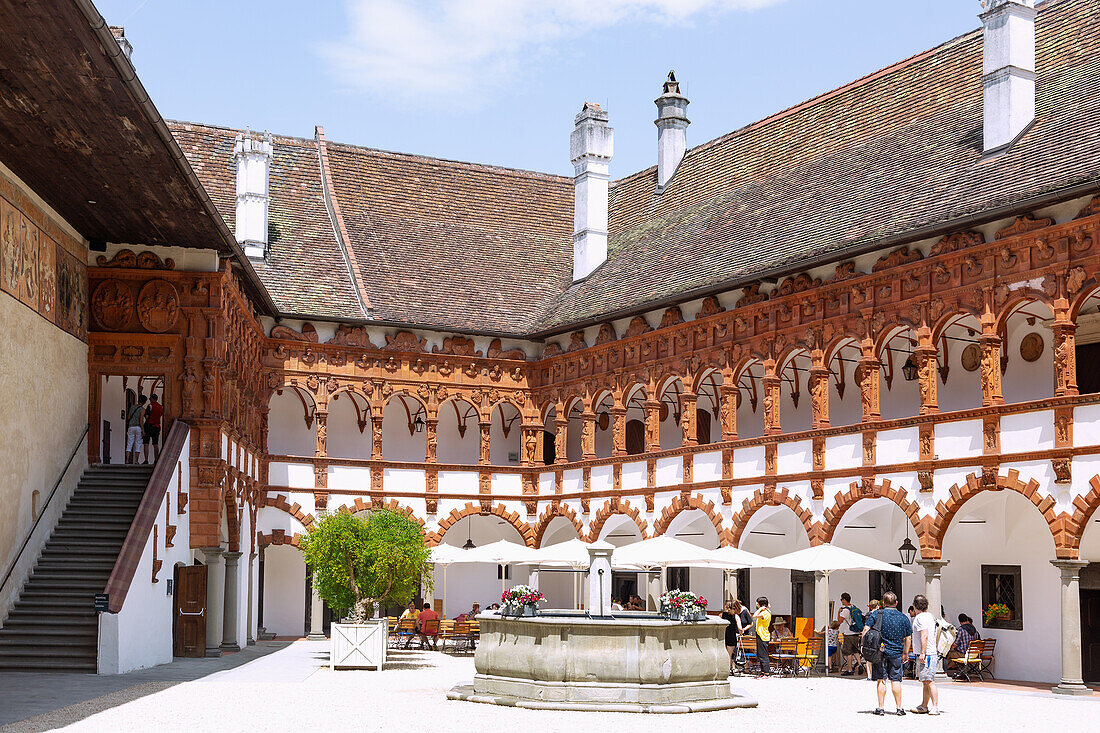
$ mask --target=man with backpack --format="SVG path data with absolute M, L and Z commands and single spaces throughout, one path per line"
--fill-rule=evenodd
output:
M 871 663 L 872 679 L 876 681 L 877 707 L 874 711 L 874 715 L 883 715 L 886 690 L 889 682 L 896 705 L 895 715 L 904 716 L 905 711 L 902 705 L 902 671 L 904 662 L 908 657 L 912 634 L 912 627 L 909 617 L 897 609 L 897 595 L 888 591 L 882 598 L 883 607 L 873 611 L 867 616 L 861 642 L 862 657 Z
M 852 604 L 850 595 L 846 592 L 841 595 L 841 607 L 838 612 L 836 620 L 840 623 L 841 639 L 841 654 L 844 659 L 844 665 L 841 672 L 841 676 L 852 676 L 859 663 L 858 655 L 860 637 L 864 628 L 864 617 L 859 607 Z

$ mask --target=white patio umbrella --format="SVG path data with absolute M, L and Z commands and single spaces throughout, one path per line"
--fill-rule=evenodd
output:
M 723 568 L 725 586 L 728 592 L 731 574 L 736 570 L 755 567 L 767 567 L 768 559 L 756 554 L 730 546 L 724 546 L 712 551 L 711 556 L 719 566 Z
M 447 570 L 450 564 L 454 564 L 462 562 L 467 562 L 466 556 L 469 551 L 455 546 L 443 543 L 431 548 L 430 553 L 431 563 L 443 566 L 443 600 L 444 616 L 446 609 L 447 587 Z
M 831 572 L 843 570 L 859 570 L 893 572 L 912 572 L 898 566 L 864 555 L 829 544 L 822 544 L 775 557 L 766 561 L 768 567 L 823 573 L 823 578 L 815 593 L 820 593 L 824 598 L 815 598 L 815 625 L 821 622 L 827 623 L 828 619 L 824 618 L 820 619 L 816 618 L 820 613 L 819 609 L 828 609 L 829 587 L 829 576 Z M 824 670 L 828 675 L 828 664 Z
M 501 565 L 531 563 L 537 561 L 538 550 L 516 543 L 505 540 L 500 540 L 496 542 L 466 551 L 462 562 L 476 562 Z M 501 579 L 502 594 L 504 593 L 506 580 L 505 573 L 501 572 Z
M 577 607 L 578 584 L 576 571 L 582 571 L 588 569 L 590 562 L 590 557 L 588 551 L 589 544 L 578 538 L 543 547 L 538 550 L 539 558 L 536 563 L 530 563 L 540 567 L 561 568 L 568 568 L 575 571 L 571 576 L 571 586 L 573 601 L 573 608 Z
M 660 581 L 662 593 L 666 590 L 665 585 L 664 569 L 669 566 L 690 567 L 721 567 L 721 562 L 710 555 L 713 551 L 664 535 L 659 536 L 616 548 L 611 560 L 613 568 L 635 569 L 640 568 L 649 571 L 660 569 Z

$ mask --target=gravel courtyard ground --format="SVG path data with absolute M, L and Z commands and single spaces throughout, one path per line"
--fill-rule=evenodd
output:
M 60 728 L 76 731 L 126 731 L 327 730 L 494 731 L 505 730 L 556 731 L 664 731 L 698 725 L 701 730 L 778 731 L 881 729 L 896 731 L 998 731 L 1056 726 L 1069 731 L 1094 729 L 1100 719 L 1100 697 L 1065 699 L 1039 690 L 970 688 L 948 682 L 941 686 L 941 716 L 873 717 L 874 694 L 871 682 L 851 679 L 732 679 L 760 702 L 759 708 L 675 716 L 535 711 L 445 700 L 445 691 L 455 684 L 473 679 L 473 657 L 454 657 L 428 652 L 395 652 L 385 672 L 334 672 L 327 670 L 327 643 L 298 641 L 229 668 L 198 677 L 203 660 L 187 661 L 117 678 L 84 677 L 84 685 L 111 685 L 108 692 L 0 729 L 4 731 L 39 731 Z M 0 708 L 19 704 L 42 685 L 65 684 L 61 676 L 32 675 L 22 691 L 0 679 Z M 911 708 L 919 702 L 920 690 L 916 683 L 905 683 L 905 704 Z

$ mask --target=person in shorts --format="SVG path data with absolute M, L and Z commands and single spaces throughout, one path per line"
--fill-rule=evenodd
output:
M 841 653 L 844 662 L 841 672 L 842 676 L 852 676 L 859 665 L 859 644 L 862 628 L 853 628 L 851 596 L 846 592 L 841 594 L 841 606 L 838 611 L 836 620 L 839 624 Z
M 161 427 L 161 420 L 163 413 L 163 406 L 158 402 L 158 397 L 155 393 L 150 395 L 150 403 L 145 409 L 144 440 L 144 458 L 143 463 L 148 464 L 150 449 L 153 456 L 153 464 L 157 460 Z
M 895 715 L 904 716 L 905 712 L 902 703 L 902 670 L 904 661 L 908 656 L 912 635 L 912 627 L 909 617 L 897 609 L 897 595 L 888 591 L 882 598 L 883 607 L 872 611 L 866 618 L 864 634 L 879 622 L 882 642 L 882 649 L 879 660 L 871 664 L 872 679 L 876 682 L 876 691 L 878 707 L 874 710 L 874 715 L 885 715 L 884 704 L 887 687 L 889 683 L 896 704 Z
M 136 464 L 142 448 L 143 434 L 143 418 L 147 399 L 145 395 L 140 395 L 137 402 L 130 406 L 126 414 L 126 431 L 125 462 L 129 464 Z
M 937 635 L 936 619 L 928 609 L 928 599 L 923 595 L 916 595 L 913 604 L 917 613 L 912 622 L 913 640 L 912 644 L 916 655 L 916 677 L 922 684 L 922 703 L 910 712 L 921 714 L 939 715 L 938 702 L 938 691 L 935 681 L 935 674 L 939 663 L 936 639 Z

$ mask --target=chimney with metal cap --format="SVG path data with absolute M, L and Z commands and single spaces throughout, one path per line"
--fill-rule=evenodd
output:
M 983 87 L 984 91 L 983 146 L 987 154 L 1005 148 L 1022 135 L 1035 119 L 1035 0 L 985 0 L 982 4 L 986 10 L 979 16 L 983 23 Z
M 659 114 L 655 122 L 658 132 L 657 193 L 663 191 L 681 163 L 686 151 L 686 129 L 690 123 L 685 112 L 690 100 L 680 94 L 680 88 L 674 71 L 670 71 L 663 87 L 663 93 L 655 101 Z
M 236 200 L 235 231 L 236 239 L 243 246 L 246 256 L 253 260 L 266 257 L 268 240 L 269 192 L 270 166 L 273 156 L 272 136 L 265 132 L 262 138 L 253 136 L 248 129 L 243 133 L 237 133 L 234 149 L 234 156 L 236 163 Z
M 609 114 L 597 104 L 586 102 L 575 118 L 575 127 L 570 138 L 570 156 L 575 169 L 574 186 L 575 191 L 573 280 L 578 281 L 586 277 L 607 259 L 608 219 L 609 168 L 613 153 L 613 129 L 608 124 Z

